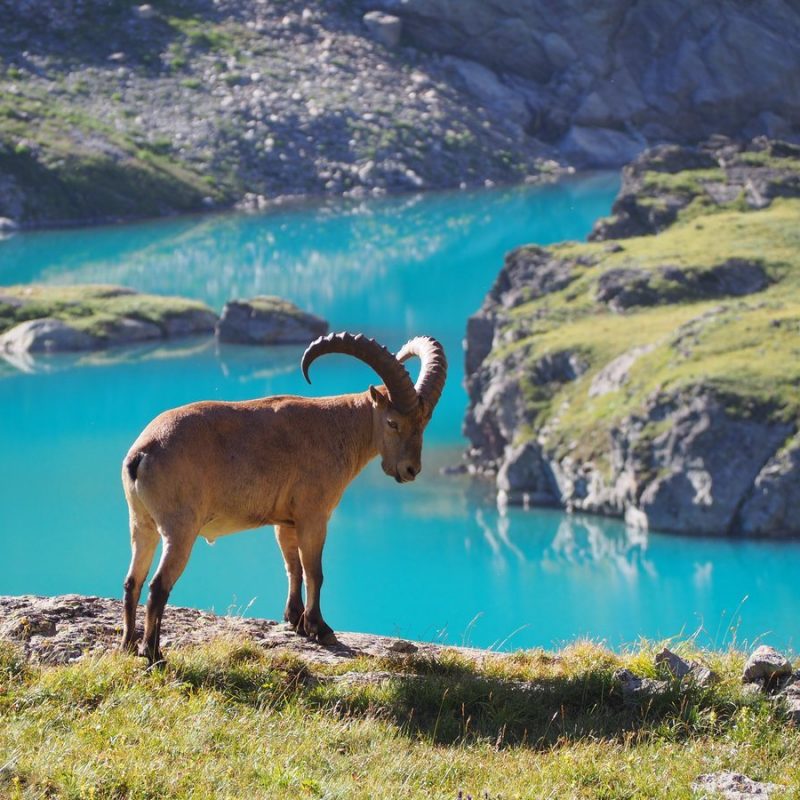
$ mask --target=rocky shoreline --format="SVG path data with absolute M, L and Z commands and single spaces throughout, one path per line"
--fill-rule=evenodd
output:
M 800 536 L 800 492 L 797 488 L 800 448 L 793 332 L 800 305 L 797 220 L 800 216 L 800 147 L 761 139 L 743 145 L 719 137 L 697 148 L 659 147 L 645 153 L 623 172 L 623 184 L 611 218 L 597 222 L 589 244 L 567 243 L 546 248 L 525 247 L 512 252 L 483 305 L 468 322 L 466 368 L 470 404 L 465 421 L 471 468 L 494 479 L 501 502 L 551 506 L 621 517 L 635 526 L 691 534 L 771 536 Z
M 244 0 L 172 0 L 167 4 L 127 4 L 109 0 L 81 0 L 56 7 L 47 0 L 0 0 L 4 34 L 0 42 L 0 187 L 0 228 L 91 223 L 235 206 L 255 210 L 290 197 L 360 195 L 549 180 L 571 167 L 622 165 L 652 142 L 695 142 L 711 133 L 800 137 L 800 57 L 794 43 L 800 35 L 800 13 L 787 5 L 759 8 L 716 1 L 701 8 L 685 0 L 666 19 L 630 1 L 599 9 L 577 0 L 554 14 L 544 2 L 447 3 L 440 0 L 249 3 Z
M 102 285 L 54 286 L 33 284 L 24 286 L 0 287 L 0 359 L 27 364 L 30 357 L 60 353 L 84 353 L 156 341 L 192 338 L 215 335 L 219 342 L 255 345 L 273 345 L 306 343 L 328 332 L 328 321 L 300 309 L 293 303 L 278 297 L 260 296 L 246 300 L 233 300 L 226 303 L 220 316 L 203 303 L 185 298 L 143 294 L 121 286 Z

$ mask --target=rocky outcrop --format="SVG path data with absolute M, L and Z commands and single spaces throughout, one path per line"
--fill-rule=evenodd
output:
M 19 646 L 27 658 L 35 663 L 54 664 L 68 663 L 89 655 L 107 652 L 118 646 L 123 609 L 119 600 L 70 594 L 54 597 L 24 596 L 0 596 L 0 641 L 10 641 Z M 339 663 L 363 656 L 388 657 L 411 653 L 432 656 L 445 649 L 436 645 L 410 642 L 399 638 L 353 633 L 337 633 L 337 644 L 322 646 L 296 634 L 285 624 L 273 621 L 235 616 L 222 616 L 189 608 L 169 606 L 164 621 L 162 642 L 167 648 L 203 644 L 218 638 L 247 639 L 266 649 L 280 649 L 299 655 L 310 663 Z M 466 648 L 457 648 L 467 657 L 479 657 L 482 653 Z
M 307 343 L 316 338 L 327 333 L 329 328 L 328 322 L 320 317 L 304 311 L 289 301 L 274 296 L 260 296 L 247 300 L 237 300 L 226 303 L 216 327 L 217 336 L 221 342 L 261 345 L 300 343 Z
M 590 238 L 597 241 L 657 233 L 673 223 L 680 212 L 693 203 L 700 204 L 704 209 L 737 205 L 755 209 L 768 206 L 775 197 L 800 197 L 800 173 L 796 165 L 800 162 L 800 146 L 760 137 L 748 142 L 736 142 L 718 136 L 695 147 L 664 145 L 645 151 L 622 170 L 622 187 L 612 209 L 612 216 L 596 222 Z
M 216 315 L 202 303 L 181 298 L 158 297 L 139 293 L 123 287 L 86 285 L 81 287 L 55 287 L 43 286 L 9 287 L 0 290 L 0 352 L 9 355 L 90 351 L 163 339 L 173 339 L 211 333 L 216 322 Z
M 503 88 L 487 99 L 480 83 L 473 95 L 484 104 L 495 99 L 506 104 L 513 93 L 526 111 L 525 133 L 554 144 L 575 164 L 625 164 L 650 142 L 690 143 L 716 133 L 751 137 L 760 133 L 779 138 L 800 133 L 800 55 L 794 44 L 800 36 L 800 12 L 792 4 L 753 5 L 713 0 L 702 5 L 686 0 L 668 5 L 627 0 L 599 5 L 588 0 L 574 0 L 556 7 L 542 0 L 532 2 L 468 0 L 375 0 L 371 3 L 403 18 L 404 41 L 426 51 L 469 60 L 492 72 Z
M 800 413 L 790 373 L 792 339 L 781 336 L 800 311 L 794 280 L 800 265 L 791 259 L 796 204 L 772 207 L 772 200 L 756 206 L 706 203 L 698 213 L 677 219 L 649 238 L 525 248 L 511 252 L 480 310 L 468 321 L 466 344 L 467 387 L 470 403 L 463 428 L 471 443 L 469 468 L 492 477 L 502 503 L 561 506 L 566 509 L 624 517 L 631 525 L 692 534 L 800 535 L 800 439 L 796 438 Z M 775 142 L 759 142 L 751 149 L 736 148 L 737 157 L 755 153 L 751 175 L 740 162 L 733 188 L 772 185 L 761 197 L 800 196 L 800 163 L 791 147 Z M 712 146 L 681 151 L 658 148 L 637 162 L 668 165 L 673 185 L 696 185 L 696 176 Z M 633 208 L 643 199 L 622 187 Z M 776 386 L 785 379 L 785 395 Z
M 649 306 L 665 303 L 672 303 L 684 300 L 748 295 L 762 290 L 768 285 L 769 279 L 763 267 L 757 260 L 749 261 L 744 259 L 734 258 L 702 271 L 689 271 L 673 266 L 664 266 L 654 270 L 623 268 L 611 269 L 601 275 L 597 284 L 596 299 L 618 312 L 637 306 Z
M 775 453 L 766 463 L 755 478 L 752 490 L 739 509 L 736 526 L 745 535 L 766 535 L 773 531 L 781 530 L 796 535 L 800 535 L 800 482 L 797 477 L 800 473 L 800 439 L 796 438 Z

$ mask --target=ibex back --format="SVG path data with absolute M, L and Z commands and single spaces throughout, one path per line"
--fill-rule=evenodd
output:
M 400 483 L 414 480 L 421 469 L 422 435 L 444 387 L 447 365 L 442 345 L 430 337 L 413 338 L 395 356 L 372 339 L 341 332 L 317 339 L 306 349 L 300 365 L 307 380 L 309 366 L 320 354 L 345 352 L 369 364 L 385 383 L 361 393 L 319 398 L 277 396 L 242 402 L 199 402 L 165 412 L 152 421 L 133 444 L 123 462 L 122 478 L 129 509 L 132 556 L 124 587 L 123 649 L 135 649 L 135 610 L 160 537 L 163 543 L 162 556 L 150 585 L 143 640 L 139 652 L 153 662 L 161 660 L 160 641 L 161 620 L 170 591 L 182 573 L 198 535 L 210 540 L 233 532 L 272 524 L 284 558 L 289 585 L 284 617 L 297 631 L 324 643 L 334 641 L 333 632 L 321 616 L 320 594 L 323 578 L 321 560 L 328 521 L 348 484 L 372 458 L 381 454 L 383 471 Z M 421 359 L 420 375 L 415 385 L 402 362 L 415 355 Z M 305 582 L 306 602 L 301 598 Z

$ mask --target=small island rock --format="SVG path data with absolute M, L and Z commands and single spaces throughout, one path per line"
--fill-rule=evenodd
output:
M 213 311 L 200 302 L 177 297 L 164 297 L 139 293 L 124 287 L 100 285 L 70 286 L 63 287 L 55 286 L 30 285 L 3 288 L 0 292 L 0 354 L 76 352 L 96 350 L 153 340 L 168 339 L 212 333 L 217 319 Z
M 327 333 L 329 328 L 328 322 L 320 317 L 302 310 L 293 303 L 278 297 L 266 296 L 260 296 L 247 300 L 236 300 L 226 303 L 216 328 L 216 334 L 221 342 L 263 345 L 278 344 L 305 343 Z

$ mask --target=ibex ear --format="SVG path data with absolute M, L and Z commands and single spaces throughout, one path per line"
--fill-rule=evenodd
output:
M 370 397 L 374 408 L 385 409 L 388 405 L 388 398 L 373 385 L 369 385 L 369 389 Z

